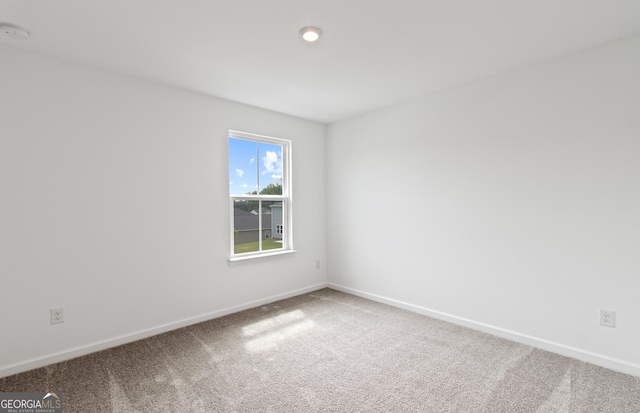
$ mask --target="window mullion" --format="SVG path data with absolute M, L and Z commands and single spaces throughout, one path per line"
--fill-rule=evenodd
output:
M 255 160 L 256 168 L 257 186 L 255 189 L 257 194 L 261 193 L 260 192 L 260 169 L 259 164 L 260 166 L 259 157 L 259 142 L 256 142 L 256 151 Z
M 262 218 L 263 220 L 262 205 L 262 200 L 259 200 L 258 217 L 258 227 L 259 225 L 258 232 L 259 242 L 258 247 L 258 251 L 263 251 L 262 240 L 263 234 L 262 236 L 263 227 Z

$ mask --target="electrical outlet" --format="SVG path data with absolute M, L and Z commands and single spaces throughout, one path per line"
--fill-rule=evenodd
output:
M 616 327 L 616 315 L 615 311 L 610 310 L 600 309 L 600 325 L 609 327 L 614 328 Z
M 316 263 L 316 269 L 320 269 L 321 268 L 320 261 L 321 260 L 317 260 Z
M 50 312 L 51 324 L 56 324 L 65 322 L 64 321 L 64 315 L 62 306 L 57 308 L 54 308 L 50 309 Z

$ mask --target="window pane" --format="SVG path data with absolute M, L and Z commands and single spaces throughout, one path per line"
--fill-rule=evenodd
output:
M 259 201 L 254 201 L 238 200 L 234 202 L 234 253 L 238 254 L 241 253 L 259 251 L 259 241 L 260 237 L 259 224 L 259 217 L 258 213 L 259 207 Z
M 254 193 L 258 188 L 258 166 L 259 162 L 258 155 L 258 142 L 245 140 L 229 137 L 229 191 L 230 195 L 243 195 L 249 193 Z
M 265 236 L 269 235 L 267 239 L 263 239 L 263 250 L 276 249 L 283 248 L 284 242 L 282 227 L 283 229 L 283 203 L 279 201 L 262 201 L 264 215 L 263 216 L 263 225 Z M 264 225 L 264 223 L 268 221 L 268 225 Z
M 282 195 L 283 153 L 283 147 L 280 145 L 261 142 L 258 143 L 259 161 L 259 193 L 266 195 Z

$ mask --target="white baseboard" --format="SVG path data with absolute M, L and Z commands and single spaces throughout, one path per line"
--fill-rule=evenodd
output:
M 322 289 L 327 287 L 327 282 L 295 290 L 236 306 L 189 318 L 128 334 L 92 343 L 21 362 L 0 367 L 0 378 L 71 359 L 156 335 L 191 325 L 217 318 L 234 313 L 253 308 L 291 297 Z
M 640 377 L 640 365 L 583 350 L 509 330 L 475 321 L 393 299 L 336 284 L 328 283 L 329 288 L 403 309 L 466 327 L 537 348 L 586 362 L 623 373 Z

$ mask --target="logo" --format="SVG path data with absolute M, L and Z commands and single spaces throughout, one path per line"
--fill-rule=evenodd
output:
M 62 413 L 62 395 L 52 392 L 45 393 L 0 393 L 0 413 Z

